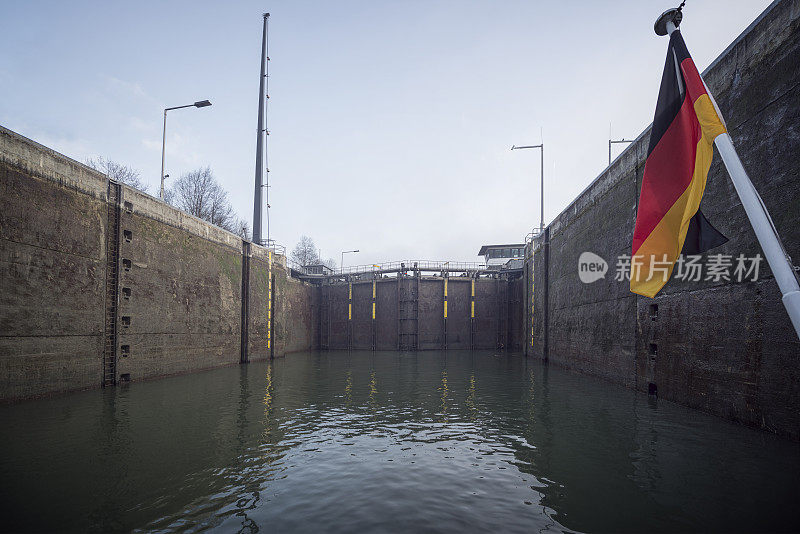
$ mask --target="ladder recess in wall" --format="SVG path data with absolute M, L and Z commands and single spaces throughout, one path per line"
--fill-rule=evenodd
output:
M 121 184 L 109 180 L 108 187 L 106 241 L 106 268 L 105 291 L 105 313 L 103 367 L 103 386 L 113 386 L 116 382 L 117 346 L 118 330 L 117 321 L 119 300 L 118 295 L 119 282 L 120 216 Z
M 329 350 L 330 321 L 330 307 L 329 303 L 331 296 L 331 285 L 326 285 L 321 287 L 323 295 L 320 300 L 319 317 L 319 346 L 321 350 Z
M 250 283 L 250 265 L 251 247 L 249 242 L 242 240 L 242 276 L 241 299 L 242 304 L 241 313 L 241 329 L 240 352 L 240 363 L 245 363 L 249 362 L 249 305 Z
M 412 278 L 407 276 L 403 273 L 399 273 L 398 278 L 398 349 L 415 351 L 418 350 L 418 323 L 419 301 L 419 277 L 417 271 Z
M 500 283 L 500 280 L 496 280 L 497 288 L 496 294 L 498 301 L 498 315 L 497 338 L 497 349 L 503 349 L 507 348 L 508 318 L 508 284 L 504 284 Z

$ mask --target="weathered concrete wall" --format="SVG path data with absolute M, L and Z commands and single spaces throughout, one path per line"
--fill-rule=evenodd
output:
M 294 352 L 310 350 L 317 347 L 316 343 L 318 338 L 318 299 L 317 288 L 289 277 L 285 265 L 285 258 L 282 258 L 283 264 L 273 269 L 275 276 L 275 293 L 274 297 L 275 307 L 275 318 L 274 333 L 276 341 L 275 348 L 275 355 L 280 356 Z
M 121 232 L 130 232 L 129 239 L 121 239 L 120 254 L 123 265 L 120 272 L 120 287 L 130 289 L 130 296 L 123 295 L 120 301 L 120 318 L 130 317 L 130 325 L 126 327 L 123 320 L 119 331 L 120 345 L 130 347 L 119 358 L 118 373 L 134 379 L 173 374 L 239 362 L 241 315 L 241 287 L 242 265 L 241 240 L 222 230 L 202 223 L 176 210 L 168 209 L 160 202 L 144 194 L 125 188 L 123 199 L 131 204 L 128 210 L 122 209 Z M 131 260 L 130 268 L 125 266 L 125 260 Z
M 251 361 L 267 359 L 275 353 L 273 344 L 268 342 L 268 329 L 270 277 L 285 276 L 285 270 L 277 271 L 273 265 L 272 271 L 269 264 L 270 258 L 269 252 L 259 247 L 251 247 L 249 286 L 250 290 L 248 332 L 248 356 Z M 273 279 L 272 288 L 276 286 Z
M 0 378 L 4 397 L 23 397 L 38 394 L 45 383 L 52 389 L 88 388 L 100 384 L 102 377 L 102 349 L 105 258 L 105 178 L 65 159 L 39 157 L 36 147 L 21 145 L 0 131 L 0 294 Z M 83 214 L 79 221 L 73 213 Z
M 115 266 L 108 261 L 109 213 L 109 184 L 106 176 L 0 126 L 0 376 L 0 400 L 24 398 L 62 391 L 101 386 L 104 376 L 104 342 L 106 338 L 107 274 Z M 115 378 L 135 380 L 237 363 L 241 360 L 243 296 L 249 304 L 247 348 L 251 360 L 314 348 L 316 340 L 316 294 L 313 287 L 288 277 L 284 256 L 272 256 L 273 300 L 273 348 L 267 350 L 269 251 L 251 244 L 248 293 L 243 295 L 243 241 L 235 235 L 182 212 L 132 188 L 123 185 L 119 213 L 119 284 Z
M 629 255 L 650 130 L 646 131 L 549 225 L 550 243 L 541 238 L 534 242 L 533 262 L 528 257 L 527 274 L 534 284 L 533 345 L 525 343 L 530 354 L 569 368 L 599 376 L 644 392 L 655 385 L 658 396 L 731 419 L 800 439 L 800 345 L 781 303 L 778 288 L 764 261 L 758 281 L 671 281 L 654 300 L 630 294 L 627 282 L 614 280 L 617 257 Z M 776 2 L 705 71 L 704 77 L 719 105 L 742 160 L 770 213 L 790 255 L 800 258 L 800 160 L 796 157 L 800 149 L 800 1 L 788 0 Z M 755 256 L 761 250 L 721 161 L 716 154 L 702 205 L 703 212 L 731 240 L 712 254 Z M 578 256 L 585 251 L 595 252 L 608 262 L 610 271 L 603 280 L 584 285 L 578 278 Z M 651 318 L 651 305 L 658 305 L 657 318 Z M 685 37 L 691 51 L 691 34 Z

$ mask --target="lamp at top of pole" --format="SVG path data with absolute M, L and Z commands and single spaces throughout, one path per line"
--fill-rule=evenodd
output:
M 657 35 L 661 36 L 669 34 L 668 22 L 670 22 L 674 25 L 674 29 L 678 28 L 682 20 L 682 10 L 679 8 L 671 8 L 662 13 L 655 22 L 654 26 L 654 30 Z

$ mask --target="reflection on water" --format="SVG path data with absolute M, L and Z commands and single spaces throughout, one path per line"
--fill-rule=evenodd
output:
M 736 531 L 797 530 L 799 518 L 800 454 L 799 445 L 579 375 L 571 374 L 511 355 L 453 351 L 417 353 L 297 353 L 284 359 L 0 407 L 0 499 L 4 531 L 165 531 L 219 528 L 228 531 L 521 531 Z

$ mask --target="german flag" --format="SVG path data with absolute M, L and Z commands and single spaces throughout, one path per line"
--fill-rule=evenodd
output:
M 675 30 L 671 35 L 652 128 L 633 238 L 630 286 L 632 292 L 653 298 L 669 279 L 680 254 L 698 254 L 728 241 L 707 221 L 699 209 L 713 155 L 714 138 L 727 131 L 690 56 L 679 30 Z

